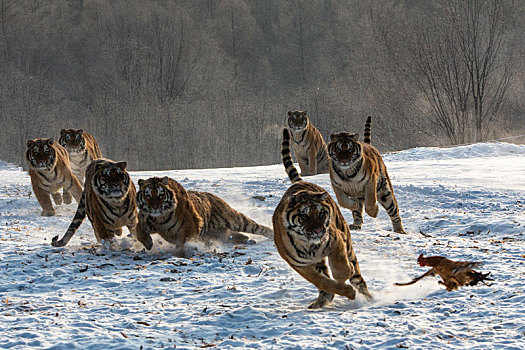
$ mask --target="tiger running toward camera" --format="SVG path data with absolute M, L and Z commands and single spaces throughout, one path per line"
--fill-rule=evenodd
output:
M 42 209 L 41 216 L 55 216 L 56 212 L 51 201 L 50 196 L 51 195 L 56 205 L 64 204 L 70 204 L 73 196 L 78 203 L 81 199 L 82 187 L 79 181 L 72 173 L 67 152 L 63 147 L 51 138 L 39 138 L 27 141 L 27 148 L 25 156 L 29 166 L 28 172 L 30 176 L 33 190 L 38 201 Z M 63 194 L 61 195 L 59 191 L 63 187 Z
M 273 215 L 274 240 L 278 251 L 282 258 L 296 271 L 307 280 L 318 288 L 319 292 L 318 297 L 308 308 L 321 308 L 329 304 L 333 299 L 335 294 L 341 295 L 353 300 L 356 296 L 355 288 L 368 299 L 372 297 L 362 276 L 356 256 L 352 246 L 350 231 L 336 203 L 324 189 L 314 184 L 306 182 L 300 177 L 292 161 L 290 151 L 290 135 L 288 130 L 284 128 L 281 152 L 282 160 L 292 184 L 284 194 Z M 346 284 L 345 280 L 350 280 L 351 285 Z M 333 278 L 330 277 L 328 262 Z
M 57 236 L 52 239 L 52 245 L 58 247 L 65 246 L 73 236 L 87 215 L 92 225 L 97 242 L 112 240 L 116 236 L 121 236 L 123 226 L 127 226 L 132 235 L 137 224 L 137 211 L 135 199 L 136 192 L 135 187 L 126 169 L 127 162 L 115 162 L 108 159 L 100 158 L 91 162 L 87 168 L 86 175 L 85 187 L 74 218 L 63 238 L 59 240 Z
M 91 162 L 91 161 L 102 157 L 98 144 L 92 135 L 82 129 L 62 129 L 60 133 L 59 143 L 68 151 L 72 172 L 83 185 L 87 167 Z
M 394 232 L 401 233 L 406 233 L 402 225 L 398 205 L 386 167 L 380 154 L 370 143 L 370 131 L 371 117 L 368 117 L 365 127 L 365 138 L 363 143 L 359 141 L 359 134 L 344 132 L 331 134 L 328 149 L 331 160 L 330 174 L 331 184 L 339 204 L 352 211 L 353 223 L 349 228 L 354 229 L 361 229 L 363 222 L 363 208 L 370 217 L 376 217 L 378 213 L 377 200 L 383 206 L 390 217 Z
M 139 221 L 136 232 L 136 239 L 143 244 L 146 249 L 150 250 L 153 246 L 151 234 L 157 233 L 168 242 L 176 245 L 176 255 L 184 257 L 189 255 L 185 245 L 189 241 L 206 240 L 230 241 L 234 243 L 248 243 L 248 237 L 239 232 L 246 232 L 261 235 L 271 239 L 274 235 L 271 228 L 258 224 L 243 214 L 234 209 L 218 196 L 207 192 L 187 191 L 176 181 L 167 177 L 154 177 L 146 180 L 138 180 L 139 190 L 137 194 L 137 204 L 139 211 L 138 217 Z
M 301 170 L 301 175 L 306 176 L 320 174 L 329 172 L 329 158 L 326 144 L 321 134 L 310 121 L 306 111 L 297 111 L 289 111 L 287 120 L 288 128 L 291 134 L 293 151 Z

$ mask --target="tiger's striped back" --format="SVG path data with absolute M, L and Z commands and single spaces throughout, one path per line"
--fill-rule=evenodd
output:
M 371 116 L 368 116 L 366 122 L 365 121 L 364 136 L 364 143 L 366 143 L 370 144 L 371 142 Z
M 198 213 L 200 214 L 204 221 L 202 234 L 205 236 L 217 231 L 221 231 L 227 229 L 237 232 L 243 232 L 256 234 L 264 236 L 268 238 L 273 238 L 273 229 L 259 224 L 242 213 L 233 208 L 221 198 L 211 193 L 194 191 L 187 191 L 188 195 L 191 199 Z
M 182 254 L 186 242 L 196 240 L 214 241 L 212 240 L 229 241 L 231 237 L 245 242 L 248 238 L 239 232 L 251 233 L 273 238 L 273 232 L 271 228 L 261 225 L 234 209 L 222 199 L 211 193 L 185 190 L 182 185 L 173 179 L 167 177 L 162 178 L 154 177 L 138 181 L 139 189 L 137 197 L 139 223 L 137 227 L 137 239 L 149 250 L 154 246 L 151 237 L 151 233 L 157 233 L 167 241 L 177 246 Z

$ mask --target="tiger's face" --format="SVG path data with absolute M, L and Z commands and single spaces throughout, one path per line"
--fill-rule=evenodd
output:
M 53 146 L 54 142 L 52 138 L 45 139 L 41 138 L 38 138 L 33 140 L 29 140 L 27 143 L 26 159 L 28 160 L 30 167 L 36 170 L 44 170 L 51 171 L 54 167 L 56 163 L 56 151 Z
M 108 162 L 97 167 L 93 176 L 93 190 L 100 196 L 112 200 L 120 200 L 125 197 L 129 190 L 131 181 L 128 172 L 126 171 L 127 163 L 125 162 Z
M 328 145 L 328 150 L 331 160 L 341 168 L 345 168 L 350 166 L 360 155 L 360 145 L 358 144 L 359 134 L 345 132 L 330 135 L 330 141 Z
M 60 137 L 59 142 L 70 154 L 74 154 L 83 153 L 85 150 L 85 140 L 83 136 L 83 129 L 62 129 L 60 133 L 62 133 Z
M 307 113 L 306 111 L 302 111 L 296 110 L 298 111 L 289 111 L 288 114 L 288 124 L 289 128 L 293 131 L 301 131 L 307 128 L 308 124 L 308 120 Z
M 177 202 L 174 192 L 168 187 L 169 179 L 168 177 L 158 178 L 157 176 L 152 178 L 138 181 L 139 187 L 136 198 L 138 208 L 149 215 L 155 217 L 162 215 L 169 211 L 173 211 L 175 209 Z
M 328 229 L 331 221 L 332 213 L 332 208 L 328 199 L 328 192 L 315 192 L 304 190 L 290 197 L 286 208 L 283 214 L 283 219 L 285 228 L 298 239 L 313 244 L 318 244 L 328 239 L 329 234 Z

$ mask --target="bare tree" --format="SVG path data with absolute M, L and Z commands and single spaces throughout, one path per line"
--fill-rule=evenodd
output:
M 505 19 L 505 3 L 495 0 L 486 1 L 466 0 L 448 0 L 437 3 L 437 8 L 427 9 L 417 9 L 417 13 L 411 15 L 421 18 L 399 26 L 386 18 L 386 13 L 376 9 L 372 17 L 378 38 L 384 43 L 389 59 L 394 62 L 400 73 L 413 84 L 414 93 L 422 95 L 417 107 L 427 115 L 430 121 L 443 132 L 452 143 L 457 144 L 475 140 L 480 141 L 487 136 L 493 123 L 497 121 L 508 91 L 510 80 L 510 62 L 504 56 L 506 34 Z

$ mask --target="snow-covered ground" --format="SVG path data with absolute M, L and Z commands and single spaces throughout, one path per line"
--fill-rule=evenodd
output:
M 171 348 L 310 348 L 351 349 L 389 348 L 432 349 L 524 349 L 525 341 L 525 146 L 506 144 L 477 144 L 455 148 L 421 148 L 385 155 L 385 161 L 394 185 L 405 227 L 412 234 L 400 235 L 390 232 L 390 221 L 382 207 L 377 220 L 366 216 L 363 230 L 351 232 L 363 275 L 375 298 L 370 303 L 360 296 L 353 302 L 338 295 L 327 309 L 311 311 L 306 307 L 317 295 L 317 289 L 298 275 L 280 258 L 272 241 L 256 237 L 257 244 L 245 246 L 226 245 L 188 259 L 174 258 L 165 244 L 151 254 L 136 252 L 128 237 L 122 239 L 117 250 L 105 249 L 96 243 L 90 224 L 86 221 L 66 248 L 50 247 L 51 238 L 66 231 L 76 209 L 76 203 L 58 208 L 56 217 L 39 217 L 41 210 L 32 192 L 28 175 L 13 165 L 0 161 L 0 270 L 3 281 L 0 285 L 0 348 L 106 349 Z M 189 189 L 213 192 L 260 223 L 270 225 L 273 211 L 289 183 L 282 165 L 247 168 L 215 169 L 132 173 L 132 179 L 169 175 Z M 495 279 L 493 286 L 480 285 L 447 292 L 431 277 L 409 287 L 395 287 L 393 283 L 407 281 L 427 270 L 416 265 L 416 258 L 421 253 L 446 256 L 455 260 L 472 260 L 486 262 L 481 271 L 491 271 Z M 327 174 L 307 178 L 332 192 Z M 351 213 L 343 208 L 344 217 L 351 223 Z M 253 196 L 266 197 L 263 202 Z

